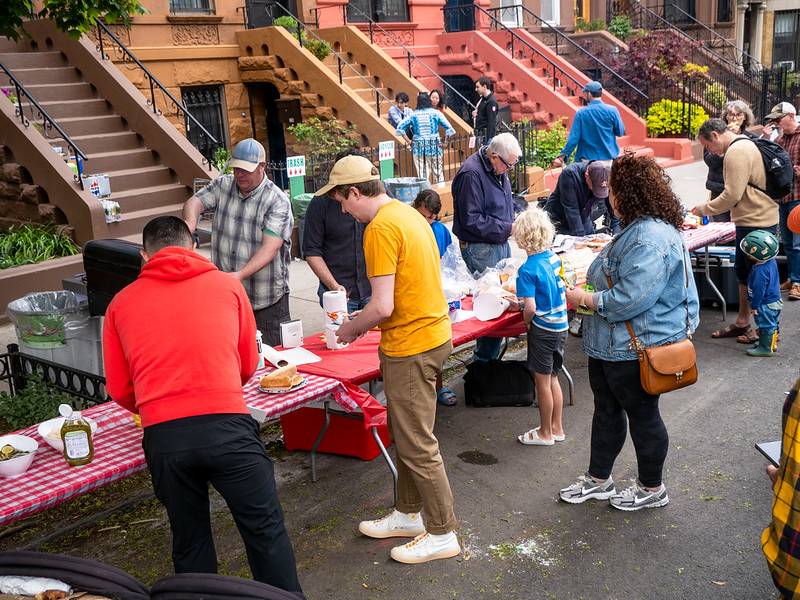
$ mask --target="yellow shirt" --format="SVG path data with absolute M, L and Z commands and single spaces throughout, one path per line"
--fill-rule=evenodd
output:
M 441 283 L 440 263 L 437 246 L 431 228 L 419 212 L 404 203 L 394 200 L 379 209 L 375 217 L 365 229 L 363 241 L 368 278 L 394 274 L 394 309 L 391 315 L 378 326 L 382 331 L 380 348 L 387 355 L 397 357 L 409 356 L 427 351 L 442 345 L 451 338 L 451 325 Z

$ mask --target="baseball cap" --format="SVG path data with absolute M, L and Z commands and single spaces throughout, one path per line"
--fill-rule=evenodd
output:
M 796 234 L 800 234 L 800 206 L 796 206 L 789 214 L 787 220 L 787 225 L 790 231 Z
M 346 185 L 381 179 L 378 170 L 371 161 L 364 157 L 360 156 L 346 156 L 337 161 L 330 172 L 328 184 L 317 191 L 315 195 L 325 194 L 335 187 L 341 185 Z
M 252 173 L 259 164 L 266 161 L 266 155 L 265 150 L 262 144 L 252 138 L 248 138 L 238 143 L 234 149 L 231 160 L 229 162 L 228 166 L 232 168 L 240 168 Z
M 598 161 L 592 161 L 587 168 L 587 172 L 591 181 L 592 193 L 596 198 L 603 199 L 607 198 L 609 194 L 608 182 L 610 174 L 610 167 L 602 162 Z
M 796 115 L 796 111 L 795 106 L 788 102 L 781 102 L 774 106 L 769 114 L 764 118 L 768 121 L 775 120 L 779 119 L 788 114 Z
M 597 81 L 591 81 L 582 89 L 582 93 L 583 92 L 595 93 L 602 90 L 603 88 L 601 83 Z

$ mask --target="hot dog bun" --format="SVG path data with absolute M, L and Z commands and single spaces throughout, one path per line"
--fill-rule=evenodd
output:
M 292 388 L 294 378 L 297 374 L 297 369 L 295 365 L 291 364 L 286 366 L 279 368 L 273 372 L 262 377 L 260 381 L 260 385 L 263 389 L 274 390 L 286 390 Z

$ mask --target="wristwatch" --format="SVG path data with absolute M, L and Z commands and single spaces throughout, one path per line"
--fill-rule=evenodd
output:
M 579 307 L 585 310 L 589 310 L 589 308 L 587 304 L 586 305 L 586 301 L 587 293 L 583 293 L 579 305 Z

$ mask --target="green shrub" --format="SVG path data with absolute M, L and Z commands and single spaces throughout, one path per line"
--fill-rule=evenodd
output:
M 650 107 L 645 118 L 649 134 L 654 137 L 663 136 L 667 137 L 685 134 L 686 112 L 689 108 L 685 103 L 671 100 L 663 99 Z M 694 136 L 702 123 L 709 117 L 703 108 L 692 104 L 689 119 L 690 134 Z
M 547 170 L 565 145 L 568 136 L 568 132 L 565 123 L 567 117 L 561 117 L 553 126 L 550 130 L 543 129 L 537 129 L 526 141 L 526 147 L 527 165 L 531 166 L 535 165 Z M 523 120 L 524 123 L 529 120 Z
M 214 150 L 212 161 L 213 166 L 222 174 L 229 174 L 233 172 L 233 169 L 227 165 L 232 155 L 231 151 L 224 147 L 220 146 Z
M 343 150 L 348 149 L 359 143 L 352 139 L 348 136 L 355 134 L 357 129 L 355 125 L 345 126 L 340 121 L 334 120 L 323 121 L 317 117 L 312 117 L 306 121 L 288 126 L 288 131 L 296 137 L 298 143 L 306 147 L 309 158 L 314 158 L 333 155 Z
M 575 29 L 577 32 L 594 31 L 600 31 L 606 28 L 604 19 L 595 19 L 591 21 L 586 21 L 586 19 L 578 18 L 575 23 Z
M 33 264 L 54 258 L 58 258 L 78 254 L 80 251 L 72 239 L 63 233 L 64 227 L 58 228 L 54 225 L 43 226 L 23 225 L 23 226 L 10 226 L 8 233 L 0 233 L 0 269 L 8 268 L 26 264 Z
M 631 34 L 631 19 L 626 15 L 618 15 L 613 17 L 609 26 L 608 27 L 608 31 L 613 35 L 621 40 L 625 40 L 629 38 Z
M 316 57 L 320 61 L 324 60 L 330 53 L 330 49 L 320 40 L 305 34 L 304 37 L 303 46 Z M 283 27 L 290 31 L 293 37 L 298 38 L 298 22 L 290 16 L 285 15 L 274 19 L 274 25 Z
M 703 95 L 705 101 L 718 110 L 722 109 L 728 100 L 723 87 L 718 83 L 714 82 L 706 85 Z
M 18 394 L 11 396 L 6 392 L 0 392 L 0 414 L 14 430 L 22 429 L 49 419 L 59 417 L 58 406 L 63 403 L 70 404 L 76 411 L 84 408 L 82 400 L 61 391 L 44 381 L 39 372 L 27 375 L 28 383 Z

